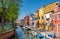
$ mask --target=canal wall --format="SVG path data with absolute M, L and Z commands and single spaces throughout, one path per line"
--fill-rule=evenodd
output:
M 12 29 L 8 31 L 3 33 L 0 35 L 0 39 L 7 39 L 12 36 L 14 35 L 14 29 Z

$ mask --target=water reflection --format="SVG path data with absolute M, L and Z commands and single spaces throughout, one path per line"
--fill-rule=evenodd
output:
M 17 26 L 16 28 L 16 32 L 18 36 L 18 39 L 27 39 L 24 33 L 24 31 L 20 28 L 22 27 Z

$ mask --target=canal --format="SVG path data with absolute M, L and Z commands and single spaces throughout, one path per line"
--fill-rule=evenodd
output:
M 26 32 L 29 32 L 29 33 L 28 37 L 25 33 L 25 31 L 23 31 L 23 29 L 21 27 L 17 26 L 15 30 L 15 35 L 14 35 L 7 39 L 32 39 L 36 38 L 31 35 L 29 31 Z

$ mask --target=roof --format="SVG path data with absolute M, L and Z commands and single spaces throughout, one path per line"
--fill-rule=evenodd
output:
M 58 3 L 59 2 L 54 2 L 44 7 L 44 13 L 47 13 L 53 11 L 55 7 Z

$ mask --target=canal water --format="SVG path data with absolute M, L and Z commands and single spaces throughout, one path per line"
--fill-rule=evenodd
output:
M 34 36 L 33 37 L 29 31 L 26 31 L 30 33 L 29 34 L 27 37 L 24 30 L 23 32 L 23 29 L 21 27 L 17 26 L 15 31 L 16 31 L 18 38 L 19 39 L 38 39 L 36 38 Z
M 8 39 L 38 39 L 36 38 L 28 31 L 26 31 L 30 33 L 28 34 L 30 35 L 26 36 L 25 32 L 22 28 L 18 26 L 19 27 L 16 27 L 15 31 L 15 35 Z
M 21 27 L 17 26 L 15 31 L 16 31 L 18 38 L 19 39 L 27 39 L 24 33 L 24 32 Z

